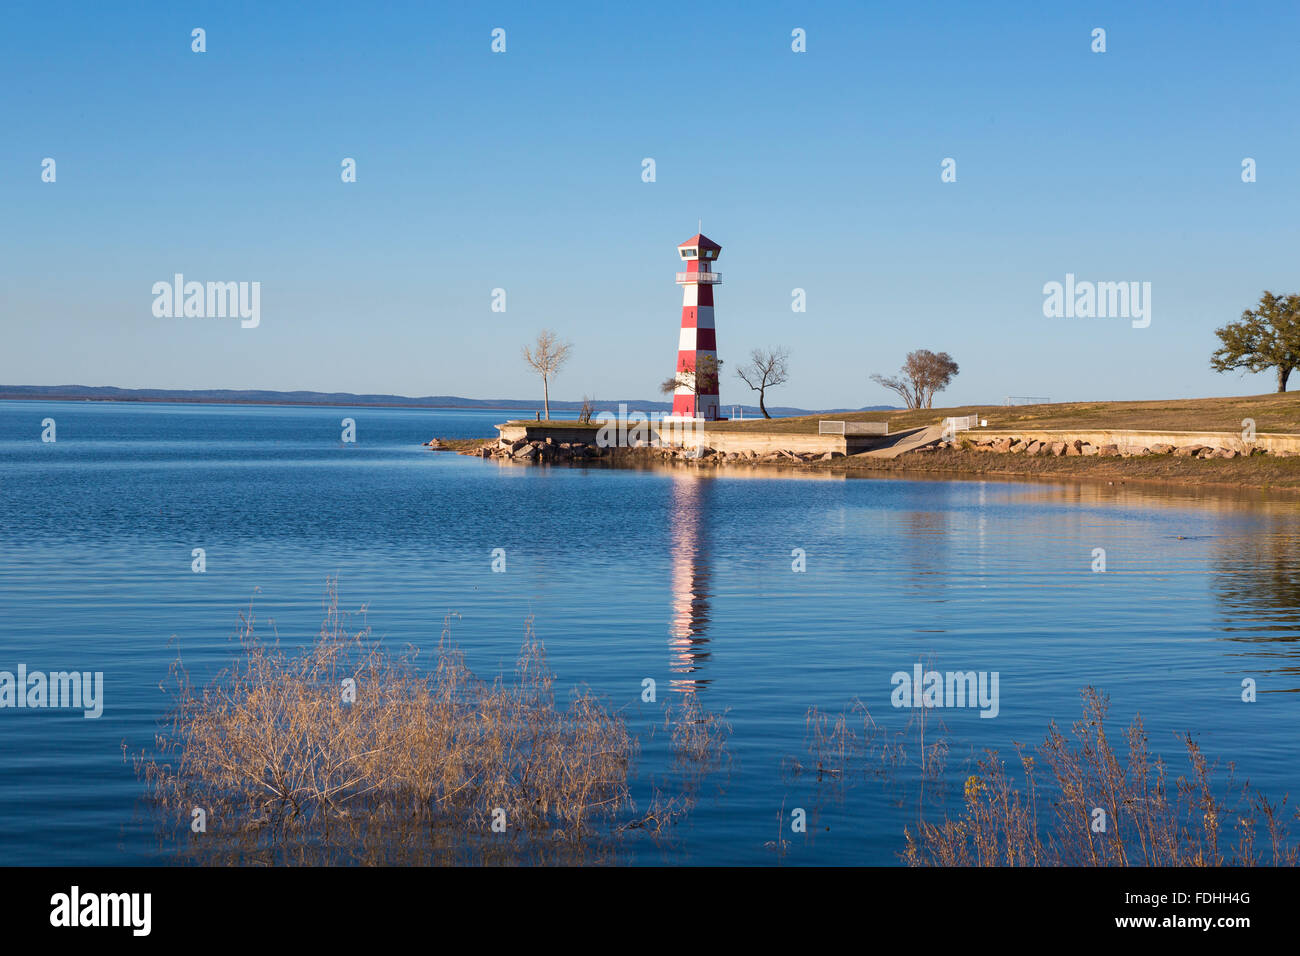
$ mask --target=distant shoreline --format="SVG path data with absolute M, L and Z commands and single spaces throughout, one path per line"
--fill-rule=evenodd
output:
M 261 406 L 410 408 L 452 410 L 492 410 L 533 413 L 541 410 L 543 402 L 531 399 L 476 399 L 447 395 L 416 397 L 385 394 L 358 394 L 342 392 L 288 391 L 252 389 L 127 389 L 110 386 L 84 386 L 80 385 L 34 386 L 0 385 L 0 401 L 37 401 L 255 405 Z M 611 399 L 595 401 L 596 411 L 617 411 L 621 405 L 632 411 L 669 411 L 672 405 L 668 402 L 628 399 Z M 811 410 L 793 407 L 773 406 L 769 410 L 782 417 L 867 411 L 893 410 L 891 406 L 871 406 L 860 409 Z M 579 412 L 582 402 L 551 400 L 551 411 Z M 739 409 L 747 419 L 762 417 L 757 407 L 737 403 L 727 407 Z
M 401 403 L 326 401 L 281 401 L 246 399 L 186 398 L 161 398 L 79 397 L 50 395 L 30 396 L 0 395 L 0 401 L 89 403 L 104 404 L 178 404 L 201 405 L 242 405 L 272 407 L 296 407 L 407 408 L 429 410 L 454 410 L 515 412 L 520 409 L 510 407 L 489 405 L 478 406 L 432 405 Z

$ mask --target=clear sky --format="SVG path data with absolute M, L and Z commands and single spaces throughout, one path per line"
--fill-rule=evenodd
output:
M 674 247 L 702 226 L 722 247 L 716 315 L 725 404 L 752 399 L 730 372 L 754 346 L 788 346 L 793 378 L 768 401 L 810 408 L 891 402 L 868 374 L 894 371 L 910 348 L 946 349 L 962 366 L 944 404 L 999 402 L 1006 394 L 1077 400 L 1245 394 L 1272 390 L 1270 376 L 1217 375 L 1207 368 L 1216 328 L 1256 302 L 1261 291 L 1300 292 L 1300 3 L 610 3 L 223 3 L 7 3 L 0 24 L 0 383 L 303 389 L 517 398 L 540 391 L 519 357 L 520 344 L 550 326 L 576 346 L 551 395 L 650 398 L 674 369 L 681 300 Z M 152 286 L 180 271 L 188 280 L 261 282 L 261 325 L 244 330 L 238 320 L 154 317 Z M 1151 282 L 1151 326 L 1137 329 L 1126 319 L 1045 318 L 1043 286 L 1070 273 L 1082 280 Z M 957 182 L 941 183 L 941 160 L 956 159 Z M 192 28 L 205 28 L 207 53 L 191 52 Z M 357 183 L 340 181 L 343 158 L 356 159 Z M 1241 182 L 1244 157 L 1257 161 L 1257 183 Z M 791 51 L 793 29 L 806 30 L 807 53 Z M 792 312 L 792 289 L 806 290 L 807 312 Z M 41 182 L 43 158 L 56 160 L 56 182 Z M 493 288 L 506 289 L 506 312 L 491 311 Z M 1106 53 L 1091 52 L 1095 27 L 1106 29 Z M 506 30 L 506 53 L 490 50 L 495 27 Z M 642 159 L 655 159 L 656 182 L 642 182 Z

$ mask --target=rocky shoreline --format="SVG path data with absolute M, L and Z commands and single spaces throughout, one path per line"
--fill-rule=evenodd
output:
M 842 452 L 812 453 L 799 453 L 783 450 L 761 455 L 755 452 L 739 453 L 724 453 L 712 448 L 687 449 L 641 443 L 627 447 L 601 447 L 594 444 L 575 442 L 556 443 L 550 440 L 509 440 L 460 442 L 434 438 L 424 446 L 434 450 L 449 450 L 475 457 L 513 461 L 528 464 L 605 460 L 610 462 L 628 458 L 646 459 L 699 464 L 752 463 L 791 463 L 800 464 L 846 458 Z
M 512 464 L 528 465 L 556 463 L 589 467 L 685 467 L 715 471 L 738 469 L 817 475 L 824 474 L 956 480 L 999 480 L 1090 481 L 1113 485 L 1130 483 L 1172 485 L 1248 493 L 1275 492 L 1300 495 L 1300 453 L 1203 445 L 1122 446 L 1090 443 L 1081 439 L 1051 442 L 1009 437 L 981 438 L 971 435 L 952 440 L 940 439 L 890 458 L 861 454 L 776 452 L 724 453 L 708 448 L 699 451 L 648 445 L 603 448 L 587 443 L 484 439 L 435 439 L 425 444 L 428 448 Z
M 1266 455 L 1279 458 L 1294 457 L 1297 453 L 1286 451 L 1269 452 L 1264 447 L 1252 447 L 1243 441 L 1238 448 L 1196 444 L 1181 446 L 1169 444 L 1156 444 L 1148 446 L 1105 444 L 1096 445 L 1081 440 L 1050 442 L 1019 438 L 1004 437 L 979 441 L 963 438 L 953 441 L 939 441 L 915 450 L 920 451 L 957 447 L 976 451 L 1006 454 L 1049 455 L 1056 457 L 1137 457 L 1171 455 L 1175 457 L 1204 459 L 1213 458 L 1229 459 L 1254 455 Z
M 757 463 L 804 464 L 845 459 L 842 452 L 808 453 L 782 449 L 762 454 L 755 452 L 724 452 L 711 448 L 680 448 L 639 444 L 629 447 L 600 447 L 594 443 L 568 442 L 557 443 L 550 440 L 450 440 L 434 438 L 424 446 L 434 450 L 448 450 L 475 457 L 515 461 L 522 463 L 546 463 L 615 459 L 626 453 L 635 453 L 637 457 L 693 464 Z M 900 457 L 947 450 L 1026 456 L 1125 458 L 1171 456 L 1175 458 L 1228 459 L 1256 456 L 1275 458 L 1297 457 L 1299 453 L 1287 451 L 1269 451 L 1261 447 L 1225 447 L 1197 444 L 1178 446 L 1170 444 L 1139 445 L 1094 444 L 1080 439 L 1054 442 L 1026 438 L 1002 437 L 982 440 L 960 437 L 954 440 L 938 439 L 905 452 Z

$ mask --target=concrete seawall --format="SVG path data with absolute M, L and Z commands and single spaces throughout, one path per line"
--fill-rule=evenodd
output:
M 606 431 L 607 441 L 597 441 L 603 429 L 597 424 L 585 426 L 570 422 L 508 422 L 496 426 L 504 443 L 533 442 L 614 447 L 644 445 L 674 448 L 707 448 L 723 455 L 766 455 L 785 452 L 797 455 L 859 455 L 892 458 L 923 447 L 940 443 L 940 425 L 910 429 L 887 436 L 802 433 L 772 429 L 719 427 L 709 423 L 631 422 L 621 433 Z M 1242 454 L 1265 452 L 1271 454 L 1300 455 L 1300 434 L 1257 433 L 1248 443 L 1239 432 L 1112 429 L 1069 429 L 1065 430 L 977 428 L 957 433 L 957 439 L 985 443 L 1001 439 L 1049 444 L 1078 442 L 1098 448 L 1114 446 L 1120 449 L 1199 446 L 1234 450 Z
M 684 426 L 680 423 L 664 422 L 632 423 L 624 428 L 622 436 L 610 445 L 633 445 L 639 440 L 653 446 L 682 447 L 704 446 L 725 454 L 755 453 L 761 455 L 785 450 L 797 454 L 818 454 L 834 453 L 850 455 L 903 442 L 922 429 L 913 429 L 890 435 L 849 435 L 802 433 L 775 430 L 718 428 L 706 423 Z M 595 444 L 602 428 L 597 425 L 584 426 L 569 422 L 525 422 L 506 422 L 496 426 L 501 440 L 510 442 L 525 441 Z

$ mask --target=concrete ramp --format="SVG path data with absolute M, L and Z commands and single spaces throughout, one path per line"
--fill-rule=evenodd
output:
M 870 450 L 858 454 L 862 457 L 895 458 L 902 454 L 941 439 L 943 432 L 943 425 L 938 424 L 899 433 L 888 437 L 889 444 L 884 445 L 878 444 Z

